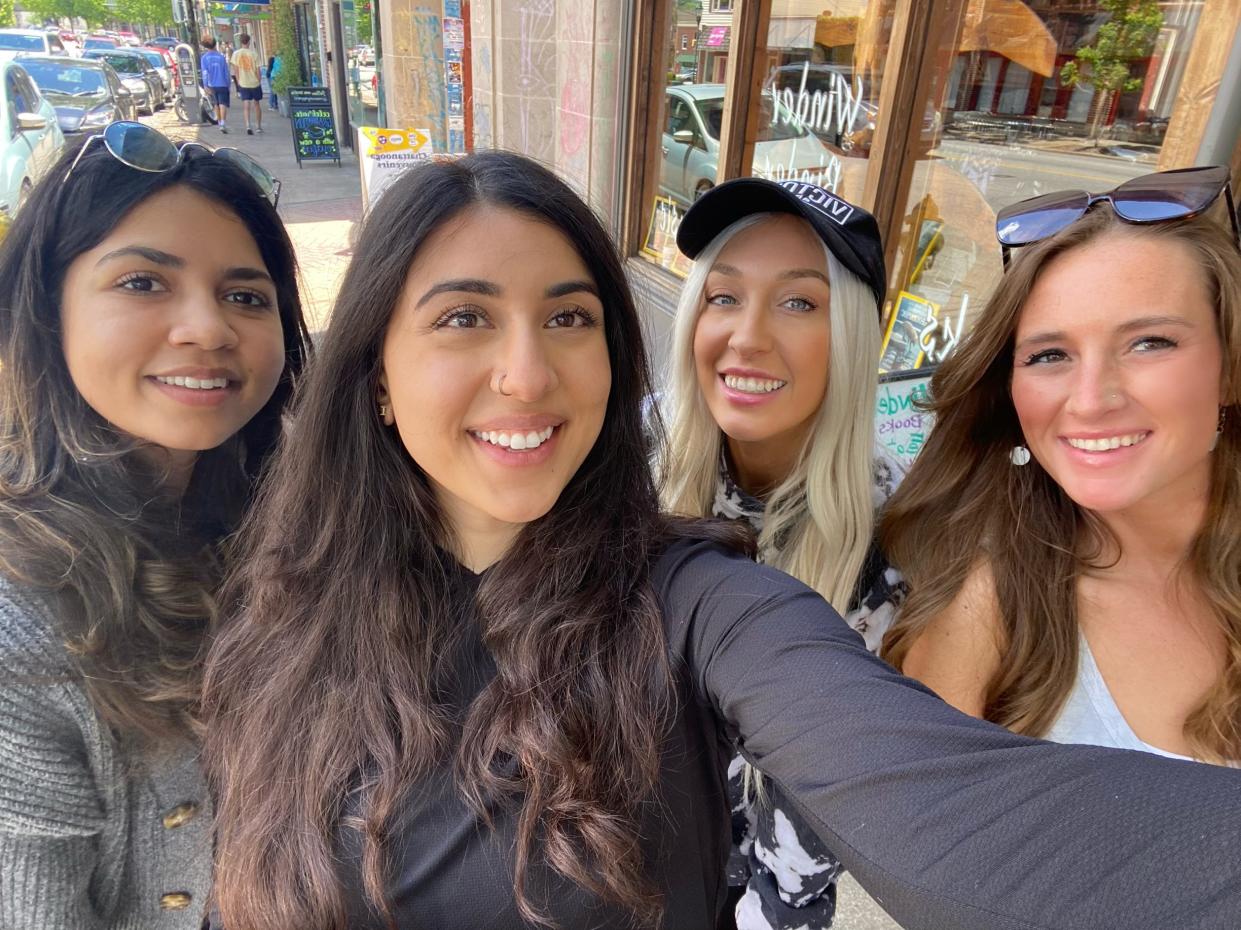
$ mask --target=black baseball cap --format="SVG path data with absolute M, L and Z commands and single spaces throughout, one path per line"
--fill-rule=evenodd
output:
M 877 222 L 869 212 L 814 184 L 794 180 L 774 181 L 758 178 L 742 178 L 725 182 L 704 193 L 683 217 L 677 232 L 677 245 L 686 256 L 693 259 L 722 231 L 737 220 L 756 213 L 777 212 L 791 213 L 806 219 L 824 241 L 835 257 L 871 289 L 881 313 L 887 286 L 884 254 Z

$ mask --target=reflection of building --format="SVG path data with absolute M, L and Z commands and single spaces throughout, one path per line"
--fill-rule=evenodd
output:
M 724 81 L 724 70 L 731 43 L 731 27 L 733 0 L 701 0 L 702 11 L 699 26 L 698 45 L 699 49 L 697 73 L 699 82 L 714 83 Z
M 1084 82 L 1073 86 L 1061 77 L 1065 65 L 1075 60 L 1075 51 L 1092 43 L 1109 17 L 1096 1 L 1045 0 L 1028 4 L 1028 16 L 1015 20 L 1011 34 L 996 37 L 996 47 L 979 46 L 963 52 L 955 60 L 945 102 L 946 112 L 971 114 L 962 124 L 975 129 L 987 126 L 979 117 L 998 116 L 1030 121 L 1030 132 L 1040 134 L 1083 135 L 1096 121 L 1114 136 L 1129 141 L 1157 144 L 1162 138 L 1176 100 L 1175 90 L 1187 66 L 1192 37 L 1205 5 L 1201 0 L 1188 0 L 1159 4 L 1164 21 L 1147 54 L 1137 55 L 1122 61 L 1140 88 L 1122 93 L 1105 93 Z M 1011 133 L 1021 122 L 994 129 Z
M 698 16 L 679 11 L 672 39 L 672 52 L 671 59 L 674 63 L 674 70 L 677 75 L 689 77 L 696 76 L 697 64 Z
M 390 127 L 428 129 L 439 152 L 450 143 L 450 126 L 461 126 L 461 149 L 499 147 L 524 152 L 555 168 L 605 217 L 620 242 L 656 333 L 664 331 L 678 285 L 667 250 L 643 249 L 659 197 L 687 200 L 713 182 L 750 174 L 802 173 L 810 150 L 819 181 L 876 214 L 888 249 L 891 300 L 904 292 L 937 305 L 958 330 L 984 307 L 1001 269 L 994 231 L 995 210 L 1017 199 L 1066 187 L 1101 190 L 1148 171 L 1212 161 L 1231 162 L 1241 182 L 1241 115 L 1230 105 L 1241 92 L 1241 64 L 1241 4 L 1234 0 L 1159 0 L 1162 22 L 1152 49 L 1127 63 L 1138 89 L 1107 96 L 1086 85 L 1069 86 L 1060 73 L 1107 21 L 1098 0 L 759 0 L 692 0 L 384 0 L 376 15 L 378 119 Z M 709 127 L 694 135 L 672 118 L 669 85 L 720 85 Z M 932 261 L 919 261 L 918 236 L 932 218 L 941 234 Z M 708 156 L 714 178 L 688 172 Z M 1094 115 L 1101 114 L 1099 139 L 1090 135 Z M 774 141 L 789 151 L 774 164 Z

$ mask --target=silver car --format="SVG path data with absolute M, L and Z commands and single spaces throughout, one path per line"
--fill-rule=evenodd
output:
M 661 149 L 662 157 L 660 183 L 661 193 L 683 204 L 690 204 L 714 185 L 719 161 L 719 139 L 723 113 L 724 84 L 677 84 L 666 88 L 667 109 Z M 760 131 L 754 149 L 753 175 L 774 180 L 796 179 L 833 187 L 832 177 L 841 170 L 839 156 L 803 125 L 797 116 L 767 92 L 760 99 Z
M 164 105 L 164 85 L 158 73 L 147 60 L 137 49 L 89 49 L 82 54 L 85 59 L 101 59 L 109 64 L 132 95 L 138 110 L 152 113 L 157 109 L 162 109 Z

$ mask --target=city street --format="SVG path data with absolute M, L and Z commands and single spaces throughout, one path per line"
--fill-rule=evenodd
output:
M 246 136 L 240 106 L 229 110 L 227 135 L 212 125 L 192 126 L 180 123 L 170 107 L 142 120 L 177 140 L 198 140 L 215 147 L 230 146 L 242 150 L 260 162 L 280 180 L 282 186 L 278 208 L 293 241 L 299 265 L 303 306 L 311 332 L 324 328 L 351 255 L 351 236 L 361 216 L 360 178 L 356 154 L 342 147 L 340 167 L 329 161 L 305 162 L 299 170 L 294 153 L 290 120 L 267 108 L 264 100 L 263 135 Z
M 932 154 L 945 161 L 974 184 L 993 211 L 1025 198 L 1064 189 L 1083 189 L 1095 192 L 1109 190 L 1126 180 L 1158 170 L 1152 161 L 1063 149 L 1066 142 L 1074 149 L 1085 148 L 1085 140 L 1060 140 L 1062 146 L 1057 148 L 1055 142 L 1011 145 L 977 142 L 945 135 Z

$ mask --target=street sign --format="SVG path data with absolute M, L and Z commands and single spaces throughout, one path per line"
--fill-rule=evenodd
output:
M 427 129 L 409 129 L 403 130 L 372 127 L 357 127 L 358 143 L 356 149 L 359 155 L 364 206 L 368 209 L 380 195 L 403 171 L 433 157 L 433 146 Z
M 304 160 L 333 160 L 340 166 L 340 153 L 328 87 L 290 87 L 288 91 L 290 119 L 292 123 L 294 148 L 299 168 Z

